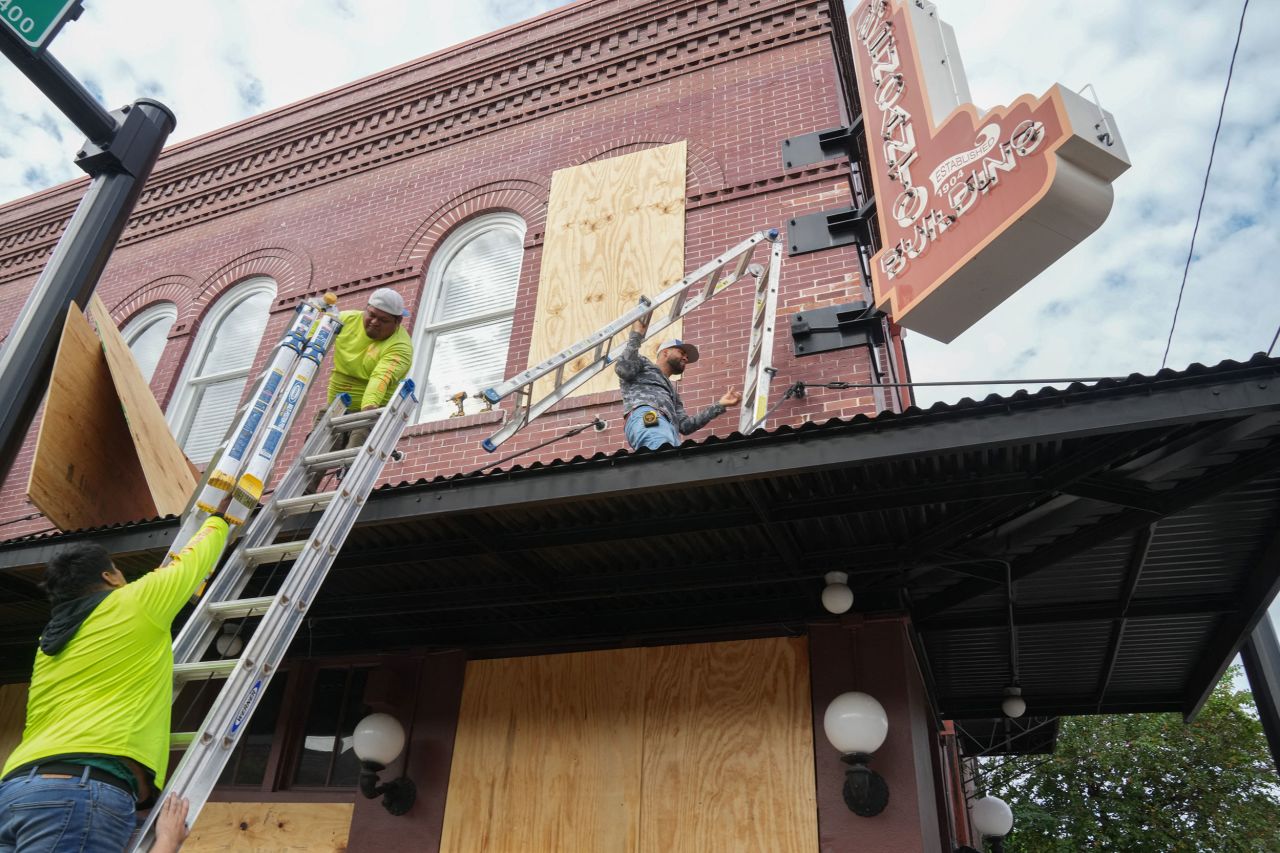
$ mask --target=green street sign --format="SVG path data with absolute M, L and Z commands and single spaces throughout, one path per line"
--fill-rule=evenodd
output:
M 67 19 L 76 19 L 81 11 L 81 0 L 0 0 L 0 22 L 34 52 L 41 52 Z

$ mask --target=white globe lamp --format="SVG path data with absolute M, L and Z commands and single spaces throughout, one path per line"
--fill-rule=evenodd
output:
M 826 585 L 821 594 L 822 606 L 829 612 L 837 615 L 849 612 L 854 602 L 854 597 L 853 593 L 847 584 L 848 574 L 840 571 L 832 571 L 825 574 Z
M 825 734 L 833 746 L 842 753 L 842 761 L 848 765 L 843 791 L 845 803 L 855 814 L 866 817 L 877 815 L 887 806 L 889 795 L 887 784 L 881 776 L 867 766 L 871 756 L 883 743 L 887 735 L 888 721 L 884 709 L 874 697 L 862 692 L 852 691 L 837 695 L 825 710 L 823 724 Z

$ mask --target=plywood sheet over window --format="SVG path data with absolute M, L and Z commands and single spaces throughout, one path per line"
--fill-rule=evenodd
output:
M 664 853 L 760 850 L 813 852 L 818 847 L 806 641 L 801 637 L 472 662 L 468 664 L 447 800 L 441 848 L 442 852 L 551 850 L 596 853 Z
M 354 806 L 349 803 L 280 803 L 210 802 L 205 805 L 182 848 L 183 853 L 213 853 L 217 851 L 307 851 L 311 853 L 341 853 L 347 849 L 349 833 Z
M 536 364 L 591 334 L 635 305 L 641 295 L 653 296 L 684 275 L 686 143 L 681 142 L 556 171 L 552 180 L 529 365 Z M 617 378 L 608 370 L 576 391 L 576 395 L 617 388 Z M 678 323 L 667 330 L 667 337 L 680 337 Z M 534 389 L 538 396 L 550 389 L 549 384 Z M 651 357 L 658 341 L 651 342 L 646 353 Z M 579 368 L 587 362 L 585 356 L 574 367 Z

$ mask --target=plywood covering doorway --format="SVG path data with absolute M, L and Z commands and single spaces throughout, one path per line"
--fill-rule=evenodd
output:
M 547 850 L 592 853 L 678 853 L 682 851 L 814 851 L 818 847 L 807 644 L 804 638 L 781 638 L 470 662 L 463 691 L 440 850 L 455 853 Z

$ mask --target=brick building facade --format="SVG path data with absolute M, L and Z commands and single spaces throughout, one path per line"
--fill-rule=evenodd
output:
M 530 362 L 552 174 L 559 170 L 683 141 L 687 146 L 683 268 L 693 269 L 752 234 L 807 214 L 864 201 L 847 157 L 789 169 L 782 156 L 782 140 L 848 123 L 854 110 L 847 27 L 837 5 L 799 0 L 645 3 L 583 0 L 560 10 L 170 148 L 161 158 L 97 290 L 120 327 L 164 301 L 177 309 L 150 385 L 162 407 L 172 405 L 210 307 L 239 284 L 266 276 L 275 298 L 249 375 L 261 371 L 300 299 L 332 290 L 343 308 L 359 307 L 375 287 L 396 287 L 420 320 L 431 263 L 450 234 L 487 213 L 515 214 L 526 229 L 505 372 L 515 374 Z M 671 794 L 644 789 L 625 805 L 656 816 L 634 830 L 642 845 L 696 849 L 772 849 L 824 849 L 946 850 L 969 837 L 953 733 L 937 731 L 900 613 L 797 635 L 761 614 L 758 627 L 636 628 L 625 640 L 559 638 L 476 651 L 465 628 L 452 643 L 425 636 L 351 643 L 353 635 L 310 631 L 295 652 L 283 703 L 259 714 L 266 727 L 263 780 L 251 788 L 228 786 L 206 810 L 190 848 L 287 843 L 272 832 L 334 833 L 312 849 L 484 849 L 485 844 L 459 830 L 468 818 L 445 815 L 487 782 L 466 789 L 453 750 L 484 751 L 471 691 L 508 654 L 532 655 L 530 667 L 567 665 L 592 694 L 591 667 L 634 666 L 646 688 L 667 667 L 698 679 L 725 666 L 735 673 L 725 701 L 750 723 L 757 716 L 782 720 L 732 781 L 683 764 L 677 737 L 653 740 L 666 724 L 653 697 L 646 706 L 644 749 L 668 760 L 670 773 L 713 786 Z M 366 706 L 396 712 L 410 731 L 411 751 L 402 768 L 420 784 L 419 804 L 401 822 L 332 781 L 341 761 L 316 785 L 300 782 L 307 702 L 317 703 L 326 674 L 358 672 Z M 610 425 L 516 457 L 504 469 L 625 449 L 618 392 L 606 391 L 568 399 L 491 455 L 479 443 L 509 416 L 509 407 L 412 425 L 400 445 L 406 459 L 385 471 L 384 483 L 394 485 L 466 474 L 598 416 Z M 792 381 L 869 383 L 875 358 L 907 375 L 899 336 L 887 353 L 855 347 L 797 359 L 786 326 L 789 314 L 866 298 L 856 246 L 786 257 L 781 275 L 773 399 Z M 839 799 L 840 761 L 821 738 L 822 709 L 856 670 L 886 679 L 876 692 L 896 723 L 877 761 L 894 789 L 892 803 L 881 820 L 858 823 Z M 79 181 L 0 207 L 0 313 L 16 314 L 84 190 Z M 686 317 L 682 337 L 698 342 L 704 355 L 680 386 L 689 409 L 701 408 L 742 382 L 752 308 L 747 284 Z M 906 395 L 865 388 L 814 391 L 785 403 L 765 425 L 768 431 L 900 409 Z M 34 443 L 29 440 L 0 490 L 0 535 L 6 541 L 42 542 L 52 530 L 24 496 Z M 406 558 L 413 581 L 336 570 L 330 592 L 338 609 L 356 581 L 391 599 L 432 575 L 427 563 Z M 794 574 L 811 583 L 758 507 L 733 550 L 753 551 L 766 533 Z M 351 547 L 357 563 L 373 550 L 409 551 L 395 542 L 408 523 L 389 527 L 390 541 Z M 692 437 L 697 444 L 737 429 L 731 412 Z M 727 807 L 700 823 L 703 796 L 725 796 Z M 773 679 L 782 685 L 765 714 L 754 704 Z M 709 703 L 698 725 L 721 726 L 724 707 Z M 796 779 L 760 801 L 745 792 Z M 579 849 L 615 849 L 588 833 Z M 762 814 L 754 837 L 742 809 Z M 559 753 L 537 741 L 521 744 L 532 752 Z M 522 558 L 487 555 L 503 568 Z M 667 643 L 668 653 L 628 648 Z M 591 794 L 570 786 L 569 802 Z M 776 660 L 781 674 L 755 668 Z M 302 435 L 280 457 L 291 460 Z
M 507 376 L 527 366 L 551 174 L 560 169 L 682 140 L 688 144 L 685 267 L 693 269 L 758 230 L 784 226 L 790 218 L 853 202 L 851 165 L 841 158 L 789 171 L 780 156 L 783 139 L 847 122 L 846 91 L 837 56 L 845 22 L 832 19 L 827 3 L 721 3 L 702 5 L 626 7 L 608 3 L 581 3 L 168 149 L 162 157 L 97 291 L 121 326 L 157 302 L 173 302 L 178 311 L 151 386 L 162 407 L 171 403 L 206 310 L 235 284 L 259 275 L 275 281 L 277 297 L 252 370 L 261 371 L 299 298 L 329 290 L 338 293 L 341 307 L 359 307 L 372 288 L 395 286 L 418 315 L 432 254 L 457 225 L 488 212 L 513 211 L 527 226 L 507 362 Z M 856 248 L 848 247 L 787 258 L 781 279 L 774 396 L 792 380 L 866 382 L 871 375 L 863 348 L 796 360 L 785 331 L 786 317 L 796 311 L 863 298 Z M 0 312 L 15 315 L 85 186 L 77 181 L 0 208 Z M 684 337 L 701 343 L 706 355 L 681 386 L 689 408 L 706 406 L 728 387 L 741 387 L 751 308 L 746 284 L 739 294 L 715 300 L 686 319 Z M 494 460 L 479 445 L 505 415 L 497 411 L 411 427 L 405 463 L 386 473 L 390 483 L 470 472 Z M 503 455 L 543 442 L 595 414 L 610 420 L 610 430 L 586 433 L 514 460 L 519 465 L 625 447 L 616 392 L 570 399 L 503 447 Z M 876 399 L 864 390 L 815 393 L 787 404 L 767 426 L 876 412 Z M 32 447 L 29 441 L 0 492 L 0 520 L 9 538 L 48 529 L 23 495 Z M 729 414 L 694 437 L 730 433 L 736 426 Z

